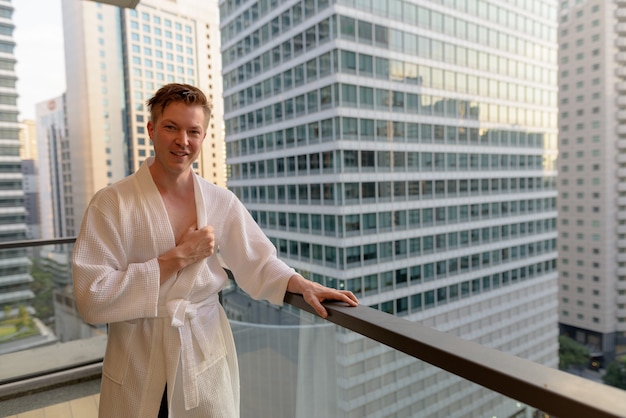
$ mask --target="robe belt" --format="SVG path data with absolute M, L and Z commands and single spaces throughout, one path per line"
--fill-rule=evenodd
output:
M 199 405 L 199 392 L 197 378 L 197 365 L 194 357 L 193 342 L 195 340 L 202 351 L 203 359 L 206 361 L 209 357 L 211 349 L 208 335 L 198 318 L 197 313 L 200 308 L 220 303 L 219 302 L 218 294 L 215 294 L 202 302 L 194 303 L 184 299 L 174 299 L 167 302 L 165 308 L 165 312 L 161 311 L 159 316 L 166 316 L 171 318 L 171 326 L 177 328 L 180 337 L 183 386 L 183 390 L 186 410 L 194 408 Z

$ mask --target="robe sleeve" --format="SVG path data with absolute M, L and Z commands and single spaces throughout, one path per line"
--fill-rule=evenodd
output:
M 79 234 L 76 241 L 73 253 L 73 275 L 74 291 L 78 309 L 86 323 L 101 324 L 157 316 L 160 271 L 156 256 L 143 262 L 128 262 L 128 252 L 122 234 L 137 233 L 137 231 L 124 231 L 121 210 L 114 193 L 105 194 L 101 193 L 95 196 L 85 213 Z
M 288 281 L 296 271 L 277 257 L 276 249 L 243 205 L 235 196 L 231 195 L 221 238 L 217 243 L 221 257 L 233 274 L 238 285 L 253 298 L 267 300 L 276 305 L 282 305 Z

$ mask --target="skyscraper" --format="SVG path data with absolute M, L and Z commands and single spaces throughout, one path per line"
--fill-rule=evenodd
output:
M 28 231 L 26 235 L 27 239 L 35 239 L 40 238 L 40 223 L 39 210 L 38 187 L 38 170 L 37 163 L 38 157 L 36 136 L 35 121 L 31 120 L 24 120 L 19 123 L 20 149 L 20 157 L 23 177 L 24 205 L 26 212 L 25 222 L 26 222 Z
M 225 124 L 229 187 L 239 196 L 275 244 L 280 255 L 311 280 L 354 291 L 365 304 L 556 368 L 557 363 L 556 178 L 556 2 L 545 0 L 492 1 L 478 0 L 423 1 L 415 0 L 272 0 L 246 1 L 221 0 L 220 5 L 223 62 Z M 338 385 L 345 416 L 374 416 L 395 413 L 410 416 L 426 406 L 435 414 L 464 411 L 477 416 L 498 411 L 514 412 L 507 403 L 492 394 L 477 395 L 477 389 L 463 389 L 457 400 L 420 400 L 417 394 L 429 372 L 420 369 L 406 377 L 402 362 L 380 363 L 365 349 L 358 361 L 345 360 L 364 376 L 403 376 L 402 389 L 398 378 L 370 380 L 367 397 L 355 379 L 346 378 Z M 461 390 L 451 378 L 442 376 L 440 390 Z M 403 401 L 389 402 L 388 395 L 410 387 Z
M 67 212 L 66 207 L 68 200 L 67 192 L 71 189 L 71 166 L 70 147 L 65 126 L 66 115 L 65 108 L 65 94 L 37 104 L 36 109 L 38 148 L 39 197 L 40 211 L 41 239 L 51 239 L 71 236 L 67 233 L 65 216 Z
M 626 148 L 624 123 L 626 103 L 625 73 L 626 51 L 626 3 L 622 1 L 572 1 L 561 2 L 559 17 L 559 183 L 559 321 L 563 332 L 590 348 L 593 354 L 610 361 L 618 354 L 626 352 L 626 172 L 626 160 L 623 156 Z
M 168 1 L 144 0 L 135 9 L 125 9 L 90 1 L 62 0 L 63 12 L 67 81 L 67 127 L 71 158 L 71 182 L 67 191 L 67 229 L 70 234 L 77 234 L 86 204 L 97 190 L 135 171 L 152 151 L 146 128 L 149 116 L 145 102 L 162 85 L 171 82 L 189 83 L 201 87 L 213 102 L 213 115 L 201 155 L 195 167 L 199 174 L 217 184 L 225 185 L 225 178 L 222 115 L 221 83 L 214 82 L 220 71 L 217 4 L 211 1 L 191 0 Z
M 21 166 L 16 81 L 13 30 L 14 26 L 12 19 L 13 7 L 10 0 L 0 0 L 0 167 L 0 241 L 13 241 L 27 239 L 25 196 Z M 16 315 L 20 306 L 26 307 L 33 314 L 33 309 L 29 305 L 29 300 L 34 296 L 29 287 L 32 278 L 29 273 L 30 262 L 25 249 L 3 251 L 0 263 L 0 318 L 4 318 L 6 313 Z

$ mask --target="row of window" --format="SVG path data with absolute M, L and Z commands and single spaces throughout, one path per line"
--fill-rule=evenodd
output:
M 245 203 L 284 203 L 304 205 L 322 204 L 327 205 L 354 205 L 371 203 L 398 202 L 410 200 L 450 198 L 468 196 L 482 196 L 531 191 L 554 191 L 554 183 L 549 179 L 535 178 L 509 179 L 498 179 L 468 180 L 426 180 L 382 182 L 312 183 L 313 184 L 257 186 L 231 186 L 232 191 Z
M 338 137 L 344 139 L 401 143 L 407 142 L 411 144 L 434 144 L 496 146 L 522 148 L 552 149 L 554 136 L 531 132 L 500 130 L 486 130 L 446 125 L 380 120 L 337 117 L 307 124 L 254 136 L 228 141 L 226 145 L 227 155 L 230 158 L 249 155 L 256 155 L 266 152 L 314 144 L 333 139 L 334 128 L 341 133 Z M 534 164 L 526 164 L 526 158 L 542 158 L 536 155 L 516 156 L 512 154 L 500 156 L 501 162 L 492 161 L 491 167 L 516 167 L 520 158 L 520 168 L 525 168 L 529 166 L 540 167 L 539 160 Z M 446 153 L 436 153 L 433 159 L 436 169 L 447 167 L 453 169 L 458 166 L 465 168 L 464 159 L 459 152 L 459 163 L 455 164 L 457 154 L 453 153 L 448 157 L 451 162 L 448 166 L 439 165 L 439 161 Z M 414 153 L 406 158 L 409 166 L 418 167 L 418 154 Z M 479 154 L 470 154 L 468 168 L 478 168 L 473 161 Z M 403 165 L 404 157 L 394 157 L 398 162 L 398 166 Z M 362 150 L 361 158 L 368 158 L 370 154 L 362 154 L 374 151 Z M 482 168 L 489 168 L 482 161 Z M 385 158 L 382 150 L 378 154 Z M 500 154 L 493 154 L 493 159 Z M 299 156 L 299 160 L 305 157 Z
M 174 54 L 170 52 L 165 52 L 165 55 L 161 49 L 155 49 L 148 47 L 143 46 L 143 49 L 137 44 L 132 44 L 131 47 L 131 52 L 134 54 L 141 54 L 143 50 L 143 56 L 144 58 L 153 56 L 159 59 L 163 59 L 164 57 L 169 61 L 174 61 Z M 185 60 L 182 55 L 176 55 L 176 62 L 180 63 L 182 64 Z M 189 65 L 193 65 L 194 63 L 193 57 L 187 57 L 185 62 Z M 189 49 L 187 53 L 191 54 L 191 49 Z M 178 52 L 182 53 L 182 49 Z
M 552 214 L 555 209 L 555 199 L 548 198 L 478 204 L 470 204 L 431 208 L 402 210 L 343 215 L 329 215 L 251 210 L 252 217 L 263 228 L 301 233 L 309 233 L 343 238 L 358 235 L 369 235 L 392 231 L 417 230 L 428 227 L 497 219 L 528 214 Z M 503 225 L 458 232 L 462 235 L 460 240 L 454 235 L 448 239 L 449 244 L 467 241 L 462 238 L 468 236 L 471 242 L 481 239 L 485 242 L 497 239 L 504 239 L 513 236 L 552 231 L 556 229 L 556 221 L 551 217 L 521 224 Z M 436 242 L 446 242 L 446 233 L 434 238 Z
M 172 42 L 168 41 L 163 42 L 161 39 L 155 38 L 154 41 L 154 46 L 157 48 L 161 48 L 165 45 L 165 49 L 173 51 L 175 49 L 179 53 L 183 53 L 183 49 L 188 56 L 194 56 L 194 49 L 190 46 L 183 47 L 181 44 L 173 44 Z M 137 32 L 131 32 L 131 42 L 138 42 L 142 41 L 144 45 L 152 45 L 153 43 L 152 37 L 144 34 L 142 38 Z M 151 48 L 144 48 L 144 53 L 150 51 L 150 54 L 145 55 L 151 55 Z M 130 49 L 135 53 L 139 52 L 133 47 Z
M 403 316 L 439 306 L 482 293 L 488 291 L 515 284 L 530 278 L 538 277 L 549 273 L 555 270 L 553 262 L 544 262 L 518 268 L 484 277 L 466 281 L 411 295 L 369 306 L 370 307 L 398 316 Z M 369 292 L 362 290 L 352 290 L 356 295 L 361 297 Z M 404 280 L 401 275 L 400 280 Z
M 183 65 L 176 65 L 169 63 L 163 63 L 163 61 L 154 61 L 148 58 L 142 58 L 138 56 L 132 56 L 132 64 L 135 66 L 142 66 L 146 69 L 154 67 L 156 70 L 165 71 L 172 73 L 176 72 L 179 74 L 186 74 L 190 76 L 193 76 L 195 72 L 194 68 L 193 68 L 193 63 L 190 64 L 192 67 L 186 67 Z
M 179 83 L 187 83 L 192 85 L 196 83 L 195 78 L 186 78 L 180 75 L 169 74 L 159 71 L 155 72 L 149 69 L 143 69 L 135 66 L 132 70 L 133 76 L 140 78 L 142 77 L 151 80 L 155 80 L 161 84 L 165 81 L 168 83 L 178 82 Z M 135 109 L 139 111 L 144 109 L 144 102 L 140 101 L 135 98 L 136 101 L 134 105 Z M 146 95 L 148 95 L 149 90 L 146 90 Z
M 231 179 L 266 178 L 288 175 L 297 175 L 304 176 L 315 174 L 366 172 L 370 173 L 385 172 L 407 172 L 412 173 L 437 171 L 461 171 L 538 170 L 546 170 L 543 155 L 533 155 L 445 152 L 350 150 L 337 150 L 239 163 L 230 163 Z M 506 179 L 501 188 L 499 183 L 492 184 L 495 190 L 508 190 L 509 186 Z M 530 188 L 541 188 L 541 183 L 534 179 L 533 183 L 529 183 Z M 549 183 L 554 184 L 552 179 Z
M 433 237 L 413 238 L 414 239 L 381 242 L 345 248 L 272 238 L 281 257 L 288 258 L 344 271 L 348 269 L 359 268 L 365 265 L 374 265 L 392 261 L 397 261 L 434 252 L 434 246 L 429 252 L 420 248 L 421 242 L 425 245 L 426 239 Z M 556 250 L 553 246 L 556 240 L 552 239 L 468 255 L 446 259 L 422 265 L 425 277 L 428 270 L 431 274 L 432 279 L 440 279 L 475 270 L 480 270 L 500 264 L 546 254 Z M 480 245 L 476 242 L 461 244 L 460 248 Z M 449 249 L 455 249 L 460 247 L 456 246 Z M 437 249 L 438 252 L 446 249 Z
M 311 275 L 310 279 L 330 287 L 350 290 L 358 296 L 366 296 L 372 294 L 376 294 L 418 284 L 426 283 L 451 276 L 448 270 L 447 260 L 437 263 L 427 263 L 420 265 L 383 272 L 345 280 L 340 280 L 327 276 L 305 273 L 305 275 Z M 555 271 L 556 267 L 556 256 L 555 259 L 528 265 L 517 269 L 507 270 L 488 276 L 470 280 L 474 285 L 474 290 L 486 290 L 499 287 L 498 285 L 506 284 L 511 282 L 515 283 L 518 279 L 522 279 Z M 482 258 L 482 254 L 471 255 L 469 260 L 462 258 L 463 266 L 463 270 L 459 271 L 460 266 L 457 264 L 457 274 L 472 271 L 480 272 L 480 266 Z M 526 253 L 523 259 L 531 256 Z M 481 284 L 475 281 L 480 280 Z M 545 246 L 550 247 L 549 243 Z M 458 258 L 457 263 L 461 262 Z M 518 255 L 518 259 L 522 258 Z
M 506 193 L 517 193 L 529 191 L 554 191 L 554 178 L 525 178 L 517 179 L 504 178 L 499 179 L 422 180 L 385 182 L 373 182 L 321 183 L 260 186 L 231 186 L 232 191 L 245 203 L 285 203 L 305 205 L 323 204 L 328 205 L 339 205 L 413 200 L 439 198 L 448 198 L 470 196 L 482 196 Z
M 562 310 L 560 314 L 564 317 L 568 317 L 571 315 L 570 314 L 569 310 Z M 585 315 L 582 313 L 577 313 L 575 317 L 579 320 L 585 320 Z M 598 317 L 593 316 L 592 319 L 595 324 L 599 324 L 601 322 L 599 317 Z M 626 322 L 621 319 L 620 317 L 619 322 Z
M 152 23 L 154 28 L 158 28 L 162 26 L 171 29 L 172 27 L 178 32 L 183 32 L 183 25 L 178 22 L 171 23 L 173 22 L 169 19 L 163 19 L 157 15 L 151 15 L 147 12 L 141 12 L 141 20 L 144 25 L 149 24 L 152 17 Z M 137 27 L 139 23 L 137 20 L 134 20 L 139 18 L 139 12 L 135 9 L 128 9 L 129 16 L 133 19 L 131 23 L 133 27 Z M 192 27 L 186 24 L 184 28 L 184 33 L 192 33 Z
M 231 176 L 233 180 L 252 178 L 266 178 L 296 175 L 305 176 L 313 174 L 344 173 L 380 173 L 399 172 L 420 173 L 436 171 L 454 172 L 459 171 L 542 170 L 549 169 L 544 164 L 544 157 L 540 155 L 475 153 L 455 152 L 347 150 L 316 152 L 307 154 L 230 164 Z M 497 183 L 491 185 L 493 190 L 508 190 L 510 186 L 505 179 L 494 179 Z M 534 180 L 535 184 L 530 183 L 529 188 L 541 188 L 540 183 Z M 549 183 L 554 184 L 554 179 L 550 178 Z
M 343 173 L 352 173 L 356 172 L 369 173 L 404 172 L 410 173 L 440 171 L 453 172 L 458 171 L 545 170 L 542 155 L 489 154 L 446 152 L 439 152 L 352 150 L 339 150 L 285 157 L 231 164 L 231 179 L 263 178 L 290 175 L 308 176 L 312 174 Z M 508 179 L 492 179 L 491 191 L 509 191 Z M 542 187 L 536 183 L 537 188 Z
M 16 60 L 13 58 L 0 58 L 0 70 L 5 70 L 9 72 L 14 72 L 15 70 L 15 66 Z
M 22 224 L 26 223 L 26 215 L 22 214 L 14 214 L 8 213 L 0 216 L 0 225 L 13 225 Z M 10 258 L 8 257 L 2 257 L 2 253 L 0 253 L 0 258 Z M 7 190 L 5 187 L 1 190 Z M 14 186 L 12 189 L 16 189 Z M 20 185 L 21 187 L 21 182 Z
M 21 179 L 0 179 L 0 190 L 23 190 L 23 183 Z M 5 174 L 7 171 L 2 170 Z
M 499 124 L 541 127 L 551 130 L 556 124 L 556 113 L 543 110 L 518 107 L 478 101 L 474 102 L 424 95 L 376 89 L 379 94 L 376 98 L 376 109 L 401 114 L 417 114 L 425 116 L 430 115 L 455 119 L 456 124 L 461 120 L 477 120 Z M 336 83 L 296 97 L 277 102 L 225 120 L 225 128 L 228 135 L 260 128 L 308 114 L 339 107 L 358 108 L 369 110 L 374 109 L 374 88 L 361 87 L 362 103 L 355 103 L 356 86 Z M 356 125 L 346 125 L 347 134 L 355 135 Z M 352 94 L 345 87 L 354 89 Z M 337 125 L 337 136 L 341 132 Z M 406 126 L 402 121 L 400 126 Z
M 556 102 L 556 94 L 547 90 L 506 81 L 500 81 L 490 77 L 484 77 L 423 65 L 377 57 L 367 54 L 335 49 L 241 90 L 225 96 L 224 101 L 226 111 L 236 110 L 284 93 L 292 89 L 336 73 L 355 75 L 367 78 L 375 78 L 460 93 L 464 93 L 497 99 L 512 101 L 518 104 L 527 104 L 541 106 L 554 106 Z M 363 107 L 373 109 L 376 102 L 377 108 L 389 109 L 390 105 L 395 109 L 404 105 L 404 96 L 392 101 L 392 96 L 407 93 L 407 97 L 431 97 L 412 93 L 405 89 L 390 93 L 390 89 L 374 89 L 370 87 L 343 84 L 342 99 L 356 106 L 359 102 Z M 225 80 L 231 79 L 227 84 L 235 82 L 234 78 L 247 78 L 247 71 L 252 71 L 254 63 L 247 63 L 243 74 L 234 69 L 225 76 Z M 433 106 L 436 100 L 415 99 L 422 102 L 424 106 Z M 456 110 L 452 111 L 460 117 L 467 117 L 471 112 Z M 358 88 L 360 97 L 356 98 Z

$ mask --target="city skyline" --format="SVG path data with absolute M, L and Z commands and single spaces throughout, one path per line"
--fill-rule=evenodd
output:
M 608 70 L 624 57 L 617 3 L 589 0 L 549 5 L 542 0 L 523 2 L 473 1 L 365 0 L 285 0 L 270 8 L 270 0 L 221 1 L 222 18 L 196 27 L 157 0 L 146 0 L 118 15 L 93 0 L 34 0 L 27 5 L 38 10 L 36 19 L 23 0 L 14 5 L 18 121 L 36 119 L 51 99 L 72 124 L 57 155 L 63 175 L 56 186 L 67 190 L 68 199 L 60 199 L 74 229 L 82 216 L 81 199 L 122 176 L 152 152 L 144 131 L 146 118 L 145 100 L 164 79 L 199 85 L 219 102 L 213 141 L 206 143 L 204 167 L 217 179 L 227 150 L 228 186 L 245 205 L 276 247 L 280 257 L 310 280 L 356 292 L 364 305 L 553 367 L 558 363 L 558 334 L 569 335 L 608 361 L 624 347 L 626 278 L 626 221 L 618 216 L 626 201 L 626 191 L 618 187 L 626 170 L 626 159 L 611 158 L 614 150 L 621 154 L 626 130 L 619 130 L 626 102 L 613 100 L 625 89 L 624 83 L 612 87 L 626 72 Z M 390 361 L 378 369 L 367 369 L 375 357 L 360 359 L 366 372 L 402 373 L 404 366 Z M 453 405 L 476 408 L 508 407 L 495 398 L 489 406 L 468 402 L 470 397 Z M 357 416 L 380 401 L 373 398 L 346 412 Z M 341 385 L 338 399 L 349 399 L 360 388 Z M 66 29 L 62 17 L 63 8 L 79 7 L 86 5 L 81 15 L 66 12 Z M 412 408 L 420 409 L 430 401 L 412 399 Z M 447 379 L 440 379 L 440 389 L 453 391 Z M 98 181 L 78 191 L 89 175 Z M 191 53 L 206 43 L 206 51 L 198 56 Z M 199 68 L 212 68 L 214 77 Z M 342 384 L 344 371 L 336 368 Z

